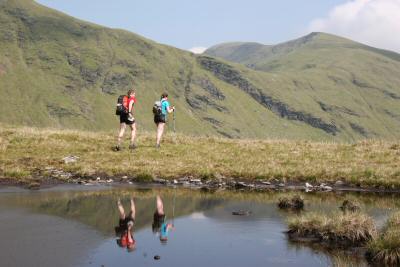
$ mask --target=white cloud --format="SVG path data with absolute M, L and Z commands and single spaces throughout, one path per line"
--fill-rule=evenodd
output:
M 189 50 L 189 51 L 195 54 L 201 54 L 208 48 L 204 47 L 194 47 L 190 49 Z
M 317 19 L 311 22 L 309 27 L 309 31 L 315 31 L 326 32 L 342 36 L 373 46 L 400 52 L 400 0 L 352 0 L 333 8 L 327 17 Z
M 190 217 L 192 219 L 197 219 L 195 220 L 204 219 L 208 218 L 204 215 L 204 213 L 203 212 L 195 212 L 191 214 Z

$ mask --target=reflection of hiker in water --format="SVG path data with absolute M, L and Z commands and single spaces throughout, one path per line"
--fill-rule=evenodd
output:
M 133 198 L 132 197 L 130 201 L 131 203 L 131 210 L 127 217 L 125 211 L 121 203 L 120 199 L 119 198 L 117 203 L 120 217 L 119 220 L 119 224 L 115 229 L 116 235 L 120 237 L 121 238 L 117 239 L 117 244 L 121 247 L 125 248 L 126 247 L 129 252 L 133 251 L 134 250 L 136 246 L 136 242 L 133 237 L 133 228 L 135 221 L 135 206 Z
M 161 197 L 157 194 L 156 201 L 156 210 L 154 214 L 154 218 L 152 226 L 153 233 L 155 233 L 159 235 L 160 241 L 161 243 L 166 244 L 168 240 L 168 233 L 171 229 L 175 229 L 174 228 L 173 224 L 167 223 L 166 220 L 166 216 L 164 212 L 163 202 L 162 201 Z

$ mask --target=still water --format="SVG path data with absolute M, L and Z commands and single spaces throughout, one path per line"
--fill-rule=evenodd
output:
M 278 199 L 288 194 L 282 192 L 250 193 L 228 192 L 204 193 L 199 191 L 167 188 L 97 188 L 91 191 L 80 187 L 60 188 L 32 192 L 20 190 L 0 189 L 0 250 L 1 266 L 191 266 L 219 266 L 223 267 L 248 266 L 368 266 L 362 257 L 357 257 L 344 251 L 326 251 L 320 248 L 296 244 L 288 241 L 284 232 L 287 228 L 286 219 L 294 214 L 280 211 L 276 205 Z M 345 198 L 357 199 L 362 205 L 362 210 L 374 218 L 378 226 L 382 226 L 389 215 L 400 207 L 399 196 L 357 195 L 350 195 L 330 193 L 302 194 L 306 201 L 305 212 L 313 211 L 330 212 L 337 209 Z M 118 198 L 120 198 L 126 214 L 130 213 L 130 197 L 134 199 L 136 211 L 133 233 L 135 248 L 131 251 L 117 242 L 121 235 L 114 232 L 119 222 Z M 161 197 L 166 217 L 163 222 L 169 226 L 167 241 L 160 239 L 160 229 L 153 226 L 157 194 Z M 238 210 L 249 210 L 253 212 L 248 216 L 235 216 L 231 213 Z

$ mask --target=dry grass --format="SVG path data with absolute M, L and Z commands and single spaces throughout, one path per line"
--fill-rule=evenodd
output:
M 27 128 L 15 128 L 7 126 L 0 126 L 0 177 L 18 181 L 33 179 L 46 175 L 45 168 L 51 167 L 81 175 L 93 175 L 102 174 L 110 176 L 126 175 L 133 178 L 137 175 L 167 178 L 168 179 L 189 175 L 199 177 L 213 178 L 222 176 L 245 179 L 277 179 L 281 181 L 315 182 L 333 182 L 340 180 L 352 185 L 375 186 L 383 186 L 387 188 L 400 188 L 400 146 L 396 143 L 375 140 L 358 142 L 353 144 L 331 143 L 321 143 L 305 141 L 267 140 L 234 140 L 211 137 L 193 137 L 168 133 L 159 151 L 154 148 L 154 133 L 139 133 L 137 143 L 138 149 L 132 152 L 127 149 L 128 143 L 125 144 L 126 149 L 120 152 L 113 152 L 111 148 L 115 143 L 115 135 L 110 133 L 98 133 Z M 69 154 L 80 157 L 77 163 L 64 164 L 61 159 Z
M 400 212 L 397 212 L 389 219 L 380 237 L 375 240 L 371 241 L 368 247 L 368 252 L 367 254 L 369 259 L 376 264 L 388 266 L 400 266 Z
M 304 200 L 301 196 L 297 195 L 296 195 L 291 198 L 287 197 L 283 197 L 279 199 L 278 203 L 278 207 L 281 209 L 287 209 L 300 210 L 304 208 Z
M 307 238 L 314 239 L 315 241 L 324 243 L 330 246 L 359 246 L 364 244 L 373 239 L 376 235 L 376 228 L 374 222 L 370 217 L 364 214 L 358 213 L 345 214 L 337 212 L 333 214 L 325 214 L 311 213 L 290 218 L 288 222 L 289 233 L 289 237 L 298 239 L 299 238 Z

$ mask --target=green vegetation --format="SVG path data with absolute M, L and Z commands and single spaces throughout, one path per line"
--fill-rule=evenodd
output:
M 273 48 L 274 55 L 267 54 L 269 60 L 255 63 L 254 70 L 241 65 L 209 57 L 199 56 L 155 42 L 126 31 L 111 29 L 78 20 L 40 5 L 32 0 L 0 0 L 0 121 L 4 123 L 30 126 L 109 131 L 119 125 L 114 110 L 117 97 L 133 85 L 137 90 L 138 101 L 135 115 L 140 130 L 153 130 L 151 107 L 164 89 L 168 88 L 172 102 L 177 108 L 177 130 L 183 134 L 217 136 L 240 138 L 275 138 L 324 141 L 375 138 L 395 139 L 400 137 L 399 72 L 400 68 L 399 55 L 395 53 L 367 47 L 339 37 L 323 34 L 314 34 Z M 23 169 L 15 169 L 9 176 L 22 175 Z M 252 44 L 258 49 L 264 51 L 262 45 Z M 258 53 L 254 58 L 263 59 Z
M 350 139 L 356 136 L 389 138 L 396 136 L 399 129 L 399 108 L 400 92 L 398 86 L 399 69 L 395 70 L 388 66 L 400 66 L 400 55 L 396 53 L 377 49 L 336 36 L 323 33 L 312 33 L 304 37 L 277 45 L 269 46 L 252 43 L 231 43 L 218 45 L 207 50 L 205 54 L 242 64 L 259 72 L 248 72 L 253 74 L 257 73 L 258 77 L 267 75 L 271 78 L 260 87 L 265 94 L 270 95 L 288 105 L 290 109 L 306 111 L 317 118 L 322 118 L 324 122 L 332 122 L 340 132 L 336 133 L 343 139 Z M 263 71 L 264 75 L 258 74 Z
M 128 149 L 128 142 L 122 152 L 114 152 L 112 148 L 116 141 L 115 134 L 111 133 L 27 128 L 18 128 L 2 125 L 0 129 L 0 175 L 4 181 L 24 182 L 41 181 L 54 177 L 62 181 L 68 181 L 71 177 L 57 174 L 57 169 L 81 177 L 113 176 L 120 177 L 125 176 L 147 180 L 153 177 L 172 179 L 188 176 L 197 177 L 204 180 L 224 177 L 244 180 L 275 179 L 285 183 L 296 182 L 309 182 L 313 183 L 326 182 L 334 183 L 339 180 L 351 186 L 360 185 L 366 187 L 382 186 L 392 189 L 400 188 L 400 180 L 399 149 L 392 149 L 395 143 L 384 141 L 364 141 L 352 144 L 326 143 L 303 141 L 249 140 L 235 140 L 212 137 L 192 137 L 168 132 L 159 151 L 154 148 L 155 134 L 139 132 L 137 143 L 138 148 L 133 152 Z M 78 162 L 66 164 L 62 159 L 70 155 L 79 157 Z
M 359 213 L 337 213 L 330 214 L 308 213 L 304 215 L 293 217 L 289 219 L 288 224 L 289 231 L 288 232 L 290 239 L 297 239 L 306 238 L 317 242 L 321 242 L 329 246 L 358 246 L 363 245 L 375 237 L 377 233 L 375 225 L 372 219 L 366 215 Z
M 376 239 L 370 242 L 368 246 L 368 251 L 367 256 L 372 262 L 376 264 L 388 266 L 400 266 L 400 213 L 396 212 L 388 221 L 387 224 L 383 230 L 382 234 Z
M 31 196 L 23 195 L 18 198 L 12 197 L 10 199 L 2 198 L 3 203 L 6 203 L 10 207 L 23 207 L 37 213 L 42 213 L 74 220 L 79 221 L 94 228 L 104 235 L 114 235 L 114 228 L 118 221 L 119 215 L 116 204 L 119 197 L 123 205 L 128 211 L 130 199 L 133 195 L 137 203 L 136 207 L 137 221 L 135 225 L 137 230 L 145 227 L 152 222 L 155 208 L 155 197 L 158 193 L 162 193 L 165 210 L 170 220 L 172 216 L 172 205 L 174 196 L 183 201 L 176 201 L 174 210 L 176 218 L 187 215 L 202 208 L 204 201 L 204 196 L 193 192 L 174 192 L 171 190 L 137 190 L 115 189 L 100 191 L 81 191 L 51 192 L 46 194 Z M 219 206 L 221 201 L 215 197 L 207 201 L 210 208 Z

